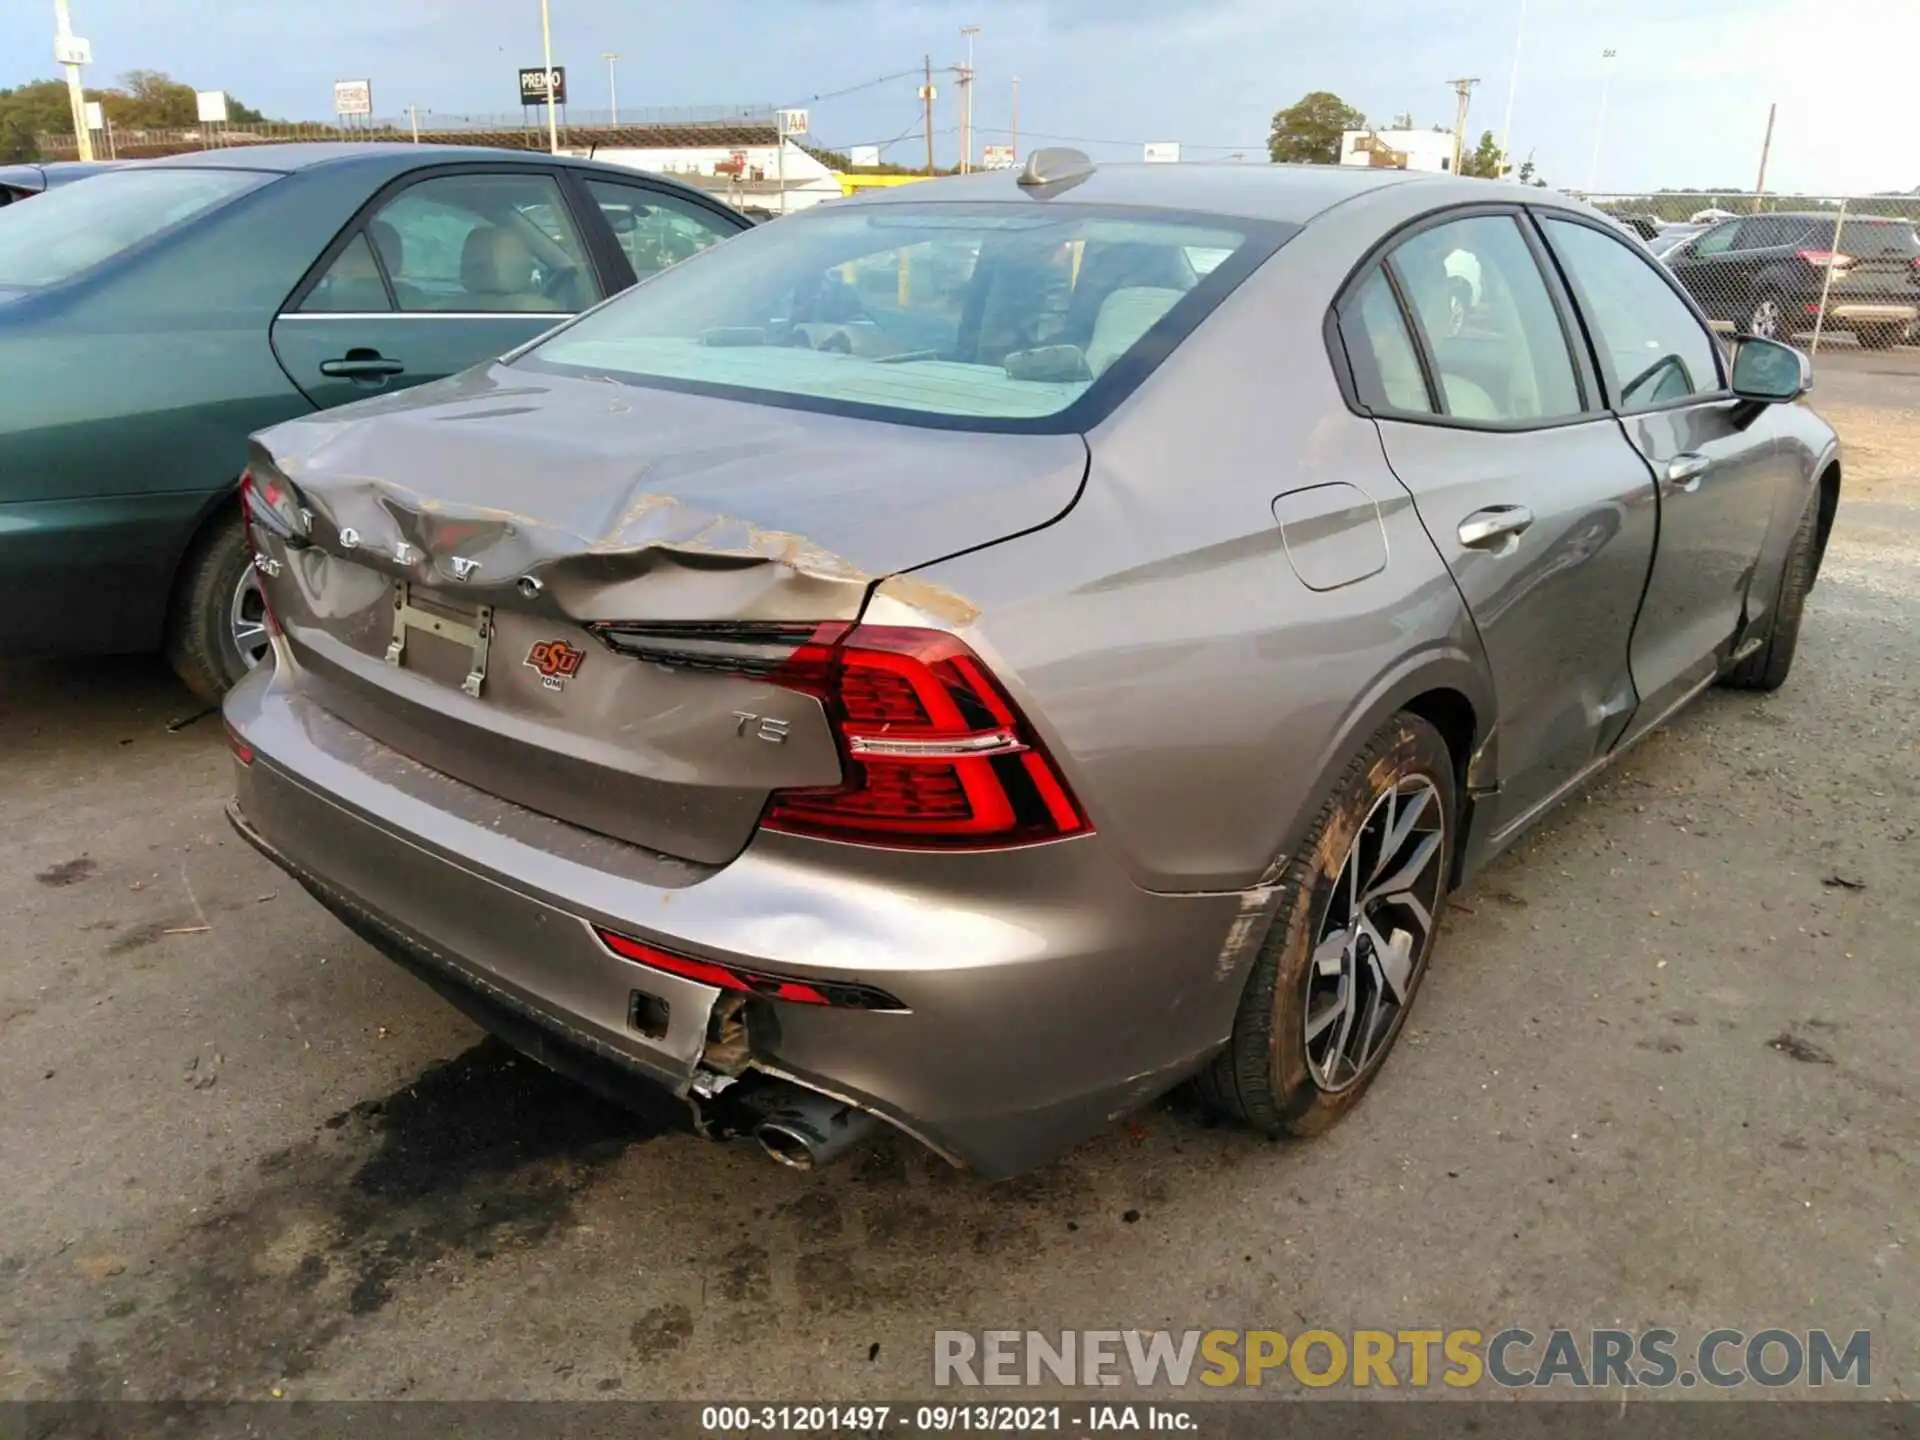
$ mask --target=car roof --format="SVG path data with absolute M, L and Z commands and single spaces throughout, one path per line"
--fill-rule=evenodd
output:
M 398 162 L 429 163 L 456 157 L 473 157 L 493 159 L 546 160 L 554 158 L 538 152 L 492 147 L 445 145 L 416 145 L 405 142 L 308 142 L 300 143 L 238 145 L 157 158 L 138 163 L 151 168 L 231 168 L 291 173 L 325 165 L 363 164 L 393 169 Z
M 705 196 L 703 192 L 672 176 L 640 171 L 617 163 L 519 148 L 397 142 L 305 142 L 301 143 L 240 145 L 129 163 L 138 168 L 238 169 L 288 174 L 325 167 L 360 167 L 385 175 L 397 175 L 417 167 L 463 161 L 549 164 L 625 178 L 644 176 L 650 183 L 683 193 Z M 708 197 L 725 209 L 724 202 Z
M 1016 170 L 1001 170 L 877 189 L 835 203 L 840 206 L 935 201 L 1032 200 L 1180 210 L 1300 224 L 1342 202 L 1392 186 L 1417 185 L 1433 189 L 1437 203 L 1454 194 L 1461 200 L 1543 199 L 1548 194 L 1538 189 L 1432 173 L 1353 166 L 1229 163 L 1150 163 L 1097 164 L 1083 178 L 1043 188 L 1020 186 Z

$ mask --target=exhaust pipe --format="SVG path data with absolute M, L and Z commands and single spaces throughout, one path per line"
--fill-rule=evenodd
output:
M 754 1137 L 768 1156 L 776 1162 L 795 1169 L 810 1170 L 819 1167 L 866 1139 L 876 1122 L 875 1117 L 841 1101 L 797 1087 L 753 1129 Z

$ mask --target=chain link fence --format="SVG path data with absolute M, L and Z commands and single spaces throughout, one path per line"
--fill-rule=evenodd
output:
M 1650 194 L 1596 194 L 1583 197 L 1640 237 L 1724 333 L 1766 336 L 1799 345 L 1817 356 L 1823 346 L 1841 345 L 1881 351 L 1920 343 L 1920 195 L 1796 196 L 1661 192 Z

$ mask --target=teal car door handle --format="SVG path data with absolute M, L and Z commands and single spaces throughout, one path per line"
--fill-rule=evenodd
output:
M 318 368 L 321 374 L 329 377 L 359 380 L 379 380 L 405 372 L 403 362 L 381 356 L 377 350 L 353 349 L 344 357 L 321 361 Z

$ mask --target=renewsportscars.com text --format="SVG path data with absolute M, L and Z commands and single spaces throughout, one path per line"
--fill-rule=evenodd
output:
M 1866 1332 L 1714 1329 L 1687 1343 L 1672 1329 L 1551 1329 L 1538 1333 L 1516 1326 L 1488 1333 L 1473 1329 L 1246 1331 L 1229 1330 L 939 1331 L 934 1336 L 934 1383 L 938 1386 L 1157 1386 L 1256 1387 L 1266 1385 L 1381 1387 L 1628 1388 L 1871 1385 L 1871 1334 Z

